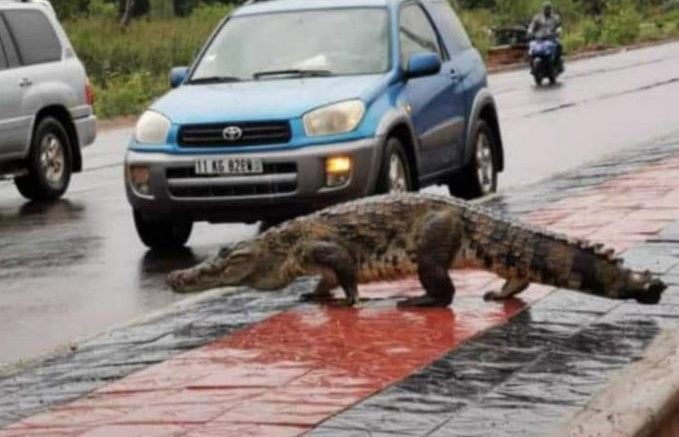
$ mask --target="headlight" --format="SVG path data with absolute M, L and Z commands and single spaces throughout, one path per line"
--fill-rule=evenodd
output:
M 145 144 L 162 144 L 166 142 L 171 125 L 171 121 L 159 113 L 152 111 L 146 111 L 139 119 L 136 126 L 135 139 L 138 143 Z
M 304 115 L 303 120 L 305 131 L 308 136 L 315 136 L 339 134 L 349 132 L 356 128 L 365 114 L 365 106 L 361 100 L 352 100 L 329 105 L 312 111 Z

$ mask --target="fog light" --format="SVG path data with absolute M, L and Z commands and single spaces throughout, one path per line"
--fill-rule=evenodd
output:
M 135 165 L 133 166 L 129 166 L 128 170 L 128 174 L 129 180 L 132 186 L 138 193 L 146 195 L 150 194 L 150 169 L 146 166 L 139 166 Z
M 327 159 L 326 160 L 326 187 L 338 187 L 347 184 L 351 176 L 352 166 L 352 161 L 350 157 L 332 157 Z

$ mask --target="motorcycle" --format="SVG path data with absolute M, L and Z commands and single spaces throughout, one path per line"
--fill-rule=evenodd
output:
M 529 55 L 531 71 L 537 86 L 541 86 L 546 77 L 551 85 L 555 84 L 558 76 L 564 71 L 563 62 L 560 56 L 558 56 L 558 41 L 554 36 L 547 38 L 537 38 L 530 41 L 529 46 Z

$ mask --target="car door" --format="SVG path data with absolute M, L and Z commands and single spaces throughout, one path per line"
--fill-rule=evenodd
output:
M 442 60 L 442 68 L 438 74 L 408 80 L 405 86 L 405 93 L 419 145 L 419 171 L 421 176 L 425 178 L 449 169 L 462 145 L 465 106 L 464 95 L 459 89 L 463 76 L 456 71 L 445 50 L 441 45 L 439 35 L 426 11 L 419 3 L 411 2 L 402 6 L 399 15 L 399 39 L 402 68 L 406 68 L 409 57 L 416 53 L 433 52 L 438 53 Z
M 8 112 L 12 111 L 15 115 L 14 122 L 6 125 L 14 133 L 15 139 L 12 143 L 10 153 L 24 155 L 28 153 L 33 120 L 39 109 L 54 102 L 54 95 L 63 92 L 54 84 L 56 75 L 59 70 L 55 68 L 63 59 L 63 48 L 54 28 L 45 12 L 37 9 L 11 9 L 3 12 L 2 17 L 6 34 L 11 36 L 11 41 L 15 44 L 7 44 L 6 47 L 13 47 L 19 66 L 11 69 L 8 79 L 4 84 L 13 94 L 18 93 L 19 97 L 16 105 L 8 105 Z
M 28 139 L 28 133 L 30 129 L 31 117 L 23 112 L 22 108 L 23 92 L 20 81 L 20 61 L 11 36 L 6 25 L 3 15 L 0 11 L 0 158 L 10 158 L 20 156 L 24 153 Z
M 460 132 L 459 141 L 460 146 L 452 167 L 460 167 L 464 165 L 464 147 L 466 146 L 469 123 L 471 105 L 480 89 L 486 86 L 486 71 L 481 58 L 478 53 L 473 47 L 461 21 L 447 0 L 425 0 L 424 4 L 441 38 L 442 44 L 449 55 L 450 59 L 445 69 L 455 75 L 459 81 L 456 86 L 456 93 L 464 96 L 464 104 L 457 104 L 454 110 L 456 117 L 463 117 L 464 123 L 459 126 L 464 126 L 464 130 Z

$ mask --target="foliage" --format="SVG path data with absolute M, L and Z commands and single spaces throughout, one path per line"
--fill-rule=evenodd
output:
M 95 16 L 65 21 L 64 25 L 78 55 L 86 65 L 88 73 L 97 91 L 97 110 L 101 116 L 123 115 L 137 112 L 138 108 L 166 90 L 168 85 L 168 73 L 171 67 L 179 65 L 189 65 L 200 48 L 220 20 L 229 13 L 230 7 L 222 5 L 200 5 L 190 17 L 180 18 L 141 20 L 133 21 L 130 26 L 122 29 L 116 20 L 106 16 Z
M 612 45 L 620 45 L 629 44 L 635 41 L 639 35 L 642 18 L 641 14 L 636 10 L 635 0 L 609 0 L 607 4 L 607 8 L 603 18 L 603 30 L 601 36 L 602 42 Z
M 148 105 L 151 100 L 167 90 L 167 75 L 155 76 L 146 71 L 139 71 L 126 75 L 119 75 L 115 74 L 108 78 L 105 85 L 95 82 L 95 91 L 97 110 L 97 115 L 101 118 L 108 118 L 125 115 L 141 113 Z
M 167 73 L 172 66 L 190 64 L 197 52 L 220 20 L 232 9 L 228 0 L 144 0 L 150 8 L 150 15 L 133 21 L 127 28 L 121 28 L 119 24 L 119 0 L 52 0 L 79 55 L 85 64 L 96 91 L 98 114 L 103 117 L 138 113 L 154 98 L 166 91 L 168 87 Z M 643 41 L 651 41 L 679 35 L 679 0 L 551 0 L 564 22 L 563 44 L 567 53 L 600 46 L 617 46 Z M 535 14 L 540 11 L 543 0 L 449 0 L 457 10 L 476 47 L 485 56 L 494 43 L 492 29 L 502 26 L 527 25 Z

